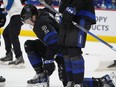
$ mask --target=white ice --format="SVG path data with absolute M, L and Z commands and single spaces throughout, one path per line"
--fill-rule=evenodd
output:
M 103 43 L 99 42 L 88 42 L 87 41 L 86 46 L 83 50 L 84 53 L 83 54 L 85 61 L 85 77 L 100 77 L 106 74 L 108 74 L 112 72 L 115 72 L 116 74 L 116 71 L 111 70 L 109 71 L 95 71 L 95 70 L 98 66 L 101 60 L 102 61 L 112 61 L 112 63 L 115 58 L 116 60 L 116 52 L 104 45 Z M 27 87 L 27 80 L 32 79 L 35 74 L 35 73 L 29 62 L 27 58 L 27 56 L 24 50 L 24 46 L 23 48 L 24 42 L 28 39 L 35 39 L 35 37 L 24 37 L 20 36 L 21 47 L 22 49 L 25 62 L 26 69 L 25 67 L 24 69 L 10 68 L 9 66 L 5 65 L 0 65 L 0 75 L 1 75 L 6 78 L 6 84 L 5 82 L 6 86 L 4 87 Z M 55 71 L 50 78 L 50 87 L 63 87 L 61 82 L 58 77 L 57 69 L 57 67 Z M 0 57 L 6 56 L 5 55 L 5 50 L 3 38 L 1 38 L 2 43 L 0 49 Z M 114 43 L 109 43 L 113 46 L 116 46 Z

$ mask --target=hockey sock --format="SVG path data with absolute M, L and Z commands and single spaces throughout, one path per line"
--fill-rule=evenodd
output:
M 76 57 L 71 57 L 72 71 L 73 77 L 73 81 L 76 83 L 74 84 L 79 84 L 83 82 L 84 74 L 84 60 L 82 56 L 74 56 Z
M 58 72 L 59 78 L 62 82 L 65 87 L 67 83 L 67 80 L 65 67 L 64 59 L 62 54 L 58 53 L 56 58 L 55 59 L 56 63 L 57 61 L 58 68 Z
M 66 69 L 67 81 L 73 81 L 72 74 L 72 69 L 71 62 L 69 58 L 65 58 L 65 67 Z
M 42 72 L 43 72 L 42 64 L 42 60 L 40 56 L 34 53 L 30 53 L 29 55 L 28 53 L 28 57 L 30 62 L 32 66 L 36 72 L 38 74 Z

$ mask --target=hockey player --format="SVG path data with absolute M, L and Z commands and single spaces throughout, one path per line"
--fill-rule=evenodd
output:
M 21 12 L 23 6 L 22 5 L 20 0 L 3 0 L 3 3 L 5 7 L 4 13 L 7 13 L 10 17 L 10 21 L 6 28 L 4 29 L 3 34 L 3 38 L 5 43 L 6 55 L 6 56 L 0 59 L 0 60 L 2 63 L 6 63 L 6 61 L 9 65 L 19 67 L 24 67 L 24 61 L 22 53 L 20 46 L 20 42 L 18 36 L 19 36 L 22 24 L 20 16 L 20 12 Z M 13 51 L 14 51 L 16 59 L 16 60 L 13 61 L 13 55 L 12 51 Z M 13 50 L 12 50 L 12 46 L 13 46 Z M 12 62 L 9 62 L 10 61 Z
M 59 24 L 55 21 L 54 16 L 54 14 L 46 8 L 42 9 L 38 9 L 34 6 L 29 4 L 27 6 L 26 4 L 22 10 L 21 14 L 21 18 L 24 23 L 30 24 L 34 27 L 33 30 L 36 35 L 39 38 L 36 40 L 28 40 L 26 41 L 24 47 L 25 45 L 25 50 L 29 59 L 29 60 L 37 75 L 32 79 L 26 82 L 30 85 L 40 85 L 44 83 L 47 83 L 48 79 L 47 76 L 51 76 L 51 75 L 55 69 L 54 59 L 56 61 L 58 65 L 59 75 L 60 81 L 61 79 L 65 86 L 66 85 L 65 81 L 68 82 L 65 80 L 64 61 L 62 55 L 61 56 L 60 51 L 58 45 L 57 46 L 58 34 Z
M 6 21 L 6 15 L 2 13 L 4 12 L 1 12 L 5 9 L 1 8 L 0 9 L 0 28 L 3 27 Z M 0 76 L 0 87 L 4 87 L 5 83 L 5 79 L 6 80 L 4 77 Z M 0 44 L 1 44 L 1 31 L 0 33 Z M 1 45 L 0 45 L 0 46 L 1 46 Z
M 59 44 L 62 48 L 62 53 L 64 57 L 65 61 L 65 65 L 66 71 L 68 82 L 66 87 L 81 87 L 82 81 L 83 83 L 84 73 L 84 59 L 82 55 L 82 48 L 84 48 L 86 40 L 86 36 L 87 34 L 79 29 L 73 25 L 72 21 L 76 22 L 77 23 L 83 27 L 88 30 L 90 30 L 91 25 L 92 25 L 96 23 L 95 15 L 94 2 L 93 0 L 61 0 L 61 4 L 59 10 L 59 12 L 63 14 L 62 20 L 61 27 L 59 31 L 59 40 L 58 42 Z M 65 52 L 63 51 L 66 50 Z
M 104 8 L 100 6 L 104 5 L 103 4 L 103 0 L 94 0 L 95 6 L 97 8 Z
M 104 3 L 106 7 L 106 9 L 112 9 L 112 0 L 104 0 Z
M 116 77 L 114 72 L 112 72 L 112 73 L 104 75 L 104 76 L 97 78 L 91 77 L 93 78 L 84 78 L 82 85 L 82 87 L 116 87 Z M 78 87 L 77 85 L 76 87 Z M 73 87 L 73 86 L 72 85 L 72 87 Z
M 95 0 L 95 7 L 98 8 L 107 9 L 111 9 L 112 7 L 112 0 Z
M 5 83 L 6 79 L 4 77 L 0 76 L 0 87 L 4 87 L 5 85 Z

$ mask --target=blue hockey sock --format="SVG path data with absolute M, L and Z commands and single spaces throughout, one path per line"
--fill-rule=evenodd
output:
M 72 75 L 72 68 L 70 59 L 66 58 L 68 59 L 65 59 L 65 66 L 66 70 L 67 78 L 68 81 L 72 81 L 73 80 Z
M 83 82 L 84 74 L 84 60 L 82 56 L 74 56 L 76 57 L 71 57 L 72 71 L 73 77 L 73 81 L 76 83 L 74 84 L 79 84 Z
M 30 62 L 32 66 L 36 72 L 37 73 L 43 72 L 42 64 L 42 60 L 40 56 L 36 54 L 32 53 L 33 54 L 28 54 L 28 57 Z

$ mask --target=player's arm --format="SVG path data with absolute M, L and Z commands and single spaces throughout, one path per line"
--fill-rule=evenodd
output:
M 48 23 L 50 22 L 44 22 L 46 21 L 42 22 L 40 23 L 42 24 L 38 25 L 38 26 L 41 31 L 41 35 L 43 35 L 43 38 L 40 36 L 42 40 L 43 43 L 46 44 L 47 48 L 45 53 L 44 64 L 44 69 L 45 73 L 49 76 L 52 74 L 55 69 L 54 58 L 55 53 L 56 55 L 57 45 L 57 33 L 54 28 L 54 26 L 53 28 L 51 24 Z
M 6 9 L 7 11 L 10 10 L 13 4 L 14 0 L 8 0 L 8 2 L 6 6 Z

